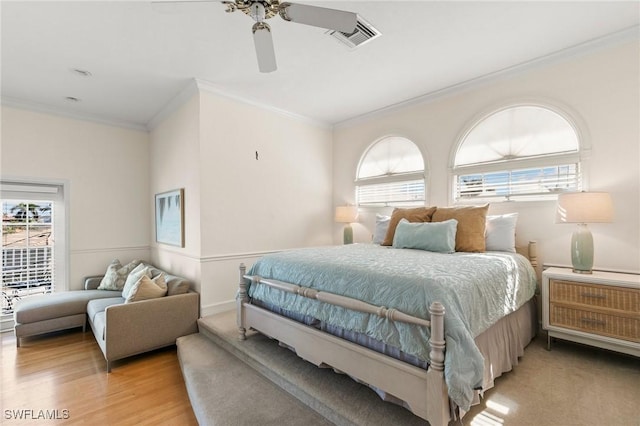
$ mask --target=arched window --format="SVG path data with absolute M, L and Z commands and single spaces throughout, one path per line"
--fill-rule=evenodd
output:
M 579 137 L 573 125 L 564 117 L 551 109 L 539 106 L 527 105 L 509 107 L 490 114 L 471 127 L 460 142 L 454 160 L 453 175 L 454 201 L 462 201 L 469 200 L 475 202 L 482 200 L 493 201 L 519 199 L 543 199 L 552 198 L 559 192 L 581 190 L 580 148 Z
M 370 146 L 361 158 L 357 173 L 356 186 L 356 196 L 358 205 L 382 205 L 386 206 L 397 205 L 409 205 L 424 204 L 425 194 L 424 160 L 418 147 L 411 141 L 403 137 L 391 136 L 382 139 Z

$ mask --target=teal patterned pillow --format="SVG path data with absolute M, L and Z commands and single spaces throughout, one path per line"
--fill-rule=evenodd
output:
M 134 260 L 123 267 L 119 260 L 115 258 L 108 267 L 102 280 L 98 288 L 100 290 L 105 290 L 122 291 L 127 277 L 132 270 L 138 266 L 141 262 L 140 260 Z
M 453 253 L 455 250 L 455 241 L 458 221 L 454 219 L 438 222 L 410 223 L 406 219 L 402 219 L 397 226 L 393 241 L 393 247 L 398 248 L 404 248 L 417 249 L 434 252 L 447 253 Z

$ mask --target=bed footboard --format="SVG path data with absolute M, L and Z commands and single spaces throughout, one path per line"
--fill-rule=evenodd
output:
M 445 342 L 444 335 L 444 318 L 445 310 L 441 303 L 435 302 L 430 305 L 430 320 L 415 317 L 396 310 L 370 304 L 351 298 L 289 283 L 252 276 L 247 276 L 245 264 L 240 264 L 240 280 L 237 298 L 237 321 L 240 340 L 246 340 L 246 330 L 251 328 L 278 340 L 294 348 L 299 356 L 317 365 L 326 364 L 392 394 L 406 402 L 413 413 L 426 420 L 433 426 L 447 425 L 450 418 L 450 407 L 444 376 Z M 247 291 L 248 281 L 255 285 L 265 285 L 295 294 L 356 311 L 378 315 L 387 319 L 431 328 L 430 353 L 430 364 L 427 372 L 423 370 L 382 354 L 280 316 L 250 303 Z

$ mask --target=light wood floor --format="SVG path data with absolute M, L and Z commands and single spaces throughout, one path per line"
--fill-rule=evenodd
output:
M 80 329 L 24 339 L 20 348 L 16 348 L 15 336 L 11 333 L 0 333 L 1 348 L 0 359 L 3 374 L 0 383 L 0 423 L 10 425 L 39 424 L 135 425 L 197 425 L 188 397 L 174 346 L 119 361 L 113 364 L 112 372 L 107 375 L 105 360 L 91 332 L 84 333 Z M 54 420 L 45 421 L 37 416 L 53 416 Z M 30 417 L 28 420 L 16 420 L 19 415 Z

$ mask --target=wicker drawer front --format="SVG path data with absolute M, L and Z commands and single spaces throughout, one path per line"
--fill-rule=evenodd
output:
M 640 342 L 640 317 L 635 318 L 621 317 L 583 310 L 569 308 L 562 306 L 558 306 L 551 303 L 550 308 L 550 314 L 549 323 L 553 325 L 572 329 L 621 339 L 636 342 Z
M 640 290 L 634 289 L 608 286 L 593 284 L 588 284 L 552 279 L 550 282 L 550 302 L 559 302 L 586 305 L 619 310 L 631 313 L 640 313 Z

